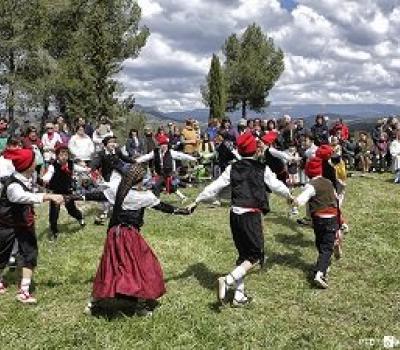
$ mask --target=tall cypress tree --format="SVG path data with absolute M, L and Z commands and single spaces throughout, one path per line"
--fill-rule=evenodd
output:
M 213 54 L 210 69 L 207 78 L 207 86 L 203 87 L 202 90 L 203 99 L 206 105 L 209 106 L 209 118 L 223 119 L 225 113 L 227 96 L 226 95 L 226 87 L 223 69 L 222 69 L 219 58 L 216 54 Z
M 227 39 L 224 46 L 224 52 L 226 59 L 225 66 L 228 84 L 228 109 L 235 110 L 241 106 L 242 112 L 242 117 L 246 118 L 247 109 L 259 111 L 264 107 L 268 105 L 267 98 L 270 91 L 284 70 L 284 55 L 281 49 L 275 47 L 273 39 L 266 36 L 258 25 L 252 24 L 246 30 L 240 39 L 234 34 Z

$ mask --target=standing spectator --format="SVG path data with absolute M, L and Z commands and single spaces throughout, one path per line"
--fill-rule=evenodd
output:
M 94 143 L 96 152 L 101 151 L 103 148 L 103 140 L 108 137 L 113 137 L 114 135 L 111 129 L 111 126 L 107 118 L 103 117 L 100 120 L 100 122 L 96 128 L 93 133 L 92 139 Z
M 8 137 L 9 137 L 8 126 L 8 122 L 6 118 L 4 117 L 0 117 L 0 153 L 5 149 Z
M 234 143 L 236 143 L 236 138 L 237 140 L 238 135 L 237 131 L 233 128 L 230 120 L 228 119 L 223 119 L 220 128 L 219 133 L 223 136 L 225 140 L 228 140 Z M 261 131 L 261 126 L 259 122 L 260 128 L 259 128 Z
M 184 129 L 182 130 L 182 134 L 184 146 L 184 153 L 191 155 L 195 153 L 197 149 L 197 134 L 193 127 L 193 123 L 192 120 L 187 119 L 189 120 L 186 120 L 186 125 Z
M 83 161 L 88 164 L 91 160 L 95 150 L 95 147 L 93 142 L 91 139 L 85 132 L 84 126 L 78 125 L 76 128 L 76 132 L 70 139 L 68 144 L 68 148 L 71 154 L 75 160 Z
M 302 141 L 304 140 L 306 136 L 310 134 L 309 130 L 304 126 L 304 119 L 301 118 L 297 120 L 295 124 L 294 135 L 293 134 L 295 144 L 298 146 L 301 145 Z
M 172 149 L 176 151 L 183 151 L 183 146 L 181 132 L 179 127 L 177 126 L 174 127 L 174 131 L 172 137 L 171 139 L 170 137 L 169 143 Z
M 155 140 L 153 136 L 153 133 L 150 127 L 148 126 L 147 125 L 144 129 L 143 151 L 144 154 L 147 154 L 154 150 L 156 146 Z
M 44 160 L 42 155 L 43 145 L 39 137 L 36 127 L 32 126 L 29 126 L 26 132 L 26 136 L 24 138 L 22 142 L 23 144 L 23 148 L 31 149 L 34 151 L 35 155 L 36 168 L 36 172 L 33 173 L 33 178 L 36 183 L 37 177 L 41 172 L 41 169 L 43 165 Z
M 126 144 L 126 150 L 129 156 L 131 157 L 135 157 L 139 156 L 142 152 L 142 143 L 138 135 L 138 130 L 136 129 L 131 129 L 129 132 L 128 138 Z
M 311 132 L 318 147 L 319 144 L 324 144 L 328 143 L 329 130 L 328 129 L 325 119 L 323 115 L 317 115 L 316 117 L 315 124 L 311 127 Z
M 174 133 L 175 127 L 174 123 L 170 122 L 166 125 L 168 126 L 167 135 L 170 141 L 172 138 Z
M 63 144 L 68 144 L 69 140 L 71 137 L 71 132 L 68 126 L 63 117 L 62 115 L 58 116 L 55 123 L 54 122 L 55 131 L 59 133 Z
M 86 122 L 85 118 L 78 116 L 75 123 L 76 126 L 83 126 L 85 130 L 85 132 L 88 136 L 92 138 L 94 130 L 91 124 Z
M 368 135 L 364 132 L 359 133 L 359 139 L 357 143 L 358 151 L 356 155 L 356 159 L 359 163 L 359 167 L 360 167 L 363 173 L 365 173 L 369 171 L 371 163 L 370 156 L 370 144 L 368 139 Z
M 208 122 L 208 126 L 206 130 L 206 132 L 208 136 L 208 140 L 212 142 L 214 142 L 216 137 L 218 133 L 219 127 L 219 122 L 217 118 L 214 118 Z
M 337 119 L 335 123 L 332 127 L 330 131 L 330 135 L 333 136 L 337 136 L 339 131 L 340 131 L 341 140 L 345 140 L 344 141 L 349 139 L 349 130 L 346 124 L 345 125 L 343 121 L 340 117 L 339 119 Z
M 50 122 L 46 123 L 45 130 L 46 128 L 46 133 L 42 136 L 43 154 L 45 163 L 48 164 L 51 160 L 55 159 L 55 148 L 58 143 L 62 144 L 62 140 L 60 136 L 54 129 L 54 124 Z
M 395 174 L 395 183 L 400 183 L 400 131 L 398 130 L 396 134 L 396 139 L 391 142 L 390 147 L 390 152 L 393 160 L 392 164 L 393 170 Z

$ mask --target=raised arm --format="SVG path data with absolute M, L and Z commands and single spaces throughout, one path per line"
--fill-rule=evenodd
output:
M 204 188 L 204 189 L 197 197 L 195 202 L 198 203 L 202 201 L 206 201 L 214 198 L 221 190 L 229 185 L 230 185 L 230 179 L 231 165 L 229 165 L 226 169 L 220 176 L 220 177 L 210 184 Z

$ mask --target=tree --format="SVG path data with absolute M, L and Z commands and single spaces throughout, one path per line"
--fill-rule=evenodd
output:
M 18 98 L 26 99 L 26 93 L 24 89 L 29 81 L 30 70 L 26 68 L 30 62 L 30 58 L 37 54 L 40 50 L 45 36 L 46 28 L 46 17 L 43 6 L 39 0 L 2 0 L 0 3 L 0 83 L 5 96 L 4 104 L 5 103 L 11 124 L 14 118 L 15 108 L 18 102 Z
M 210 70 L 207 77 L 207 85 L 202 87 L 202 93 L 204 102 L 209 108 L 209 118 L 223 119 L 225 115 L 226 105 L 227 99 L 226 90 L 226 86 L 223 69 L 222 69 L 219 58 L 216 54 L 213 54 Z
M 241 105 L 242 113 L 242 117 L 246 119 L 246 113 L 248 108 L 259 111 L 264 107 L 268 105 L 267 98 L 270 91 L 284 70 L 284 55 L 281 49 L 275 47 L 273 39 L 266 36 L 258 25 L 252 24 L 246 30 L 240 39 L 236 34 L 231 35 L 226 41 L 223 49 L 226 59 L 224 64 L 228 85 L 228 98 L 227 109 L 231 111 L 238 109 Z
M 139 29 L 139 23 L 141 16 L 141 10 L 136 1 L 130 0 L 116 0 L 112 1 L 96 0 L 87 1 L 86 14 L 77 33 L 77 47 L 75 52 L 82 64 L 83 75 L 78 75 L 87 89 L 87 101 L 89 109 L 85 110 L 95 119 L 105 115 L 112 120 L 118 112 L 118 101 L 115 96 L 119 85 L 112 77 L 121 70 L 123 61 L 129 58 L 136 58 L 146 43 L 149 33 L 146 27 Z

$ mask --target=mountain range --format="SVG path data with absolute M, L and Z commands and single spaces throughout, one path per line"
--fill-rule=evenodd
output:
M 296 118 L 303 117 L 309 123 L 314 119 L 317 114 L 323 114 L 332 117 L 340 117 L 349 122 L 362 121 L 397 115 L 400 115 L 400 105 L 388 104 L 295 104 L 279 104 L 275 105 L 271 104 L 268 108 L 265 108 L 264 112 L 260 113 L 249 111 L 248 118 L 257 118 L 268 119 L 273 117 L 278 118 L 286 114 Z M 145 112 L 148 117 L 161 120 L 167 120 L 179 122 L 183 122 L 190 117 L 200 121 L 202 123 L 208 122 L 209 113 L 208 109 L 197 109 L 174 112 L 160 112 L 157 108 L 149 106 L 143 106 L 137 105 L 136 109 Z M 233 122 L 237 122 L 241 117 L 240 110 L 232 113 L 227 114 Z

